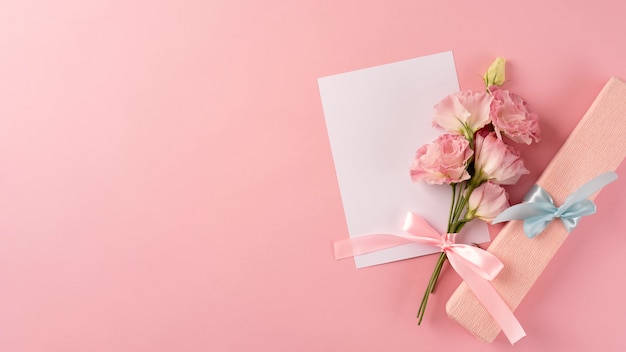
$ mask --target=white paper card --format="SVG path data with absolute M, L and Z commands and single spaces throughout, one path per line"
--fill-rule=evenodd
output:
M 437 231 L 445 232 L 452 196 L 451 187 L 447 185 L 437 186 L 411 182 L 409 167 L 417 149 L 437 138 L 444 131 L 432 127 L 433 106 L 446 96 L 459 90 L 452 51 L 320 78 L 318 82 L 338 181 L 349 233 L 351 237 L 368 234 L 403 233 L 402 225 L 408 210 L 423 216 Z M 356 267 L 365 267 L 438 252 L 438 248 L 412 243 L 355 257 Z M 486 224 L 480 221 L 471 221 L 456 238 L 462 243 L 484 243 L 490 240 Z

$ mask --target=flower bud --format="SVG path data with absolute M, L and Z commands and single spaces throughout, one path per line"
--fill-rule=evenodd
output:
M 475 189 L 471 194 L 468 200 L 468 211 L 465 217 L 469 220 L 474 218 L 478 218 L 486 222 L 490 222 L 498 215 L 507 208 L 509 208 L 508 195 L 504 188 L 491 182 L 485 182 Z
M 494 85 L 499 86 L 503 85 L 505 81 L 505 64 L 506 60 L 504 58 L 498 57 L 494 61 L 489 67 L 487 71 L 483 77 L 483 79 L 487 88 Z

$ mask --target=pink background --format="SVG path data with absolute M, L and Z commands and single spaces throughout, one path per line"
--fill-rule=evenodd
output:
M 624 272 L 626 164 L 617 170 L 623 177 L 597 198 L 599 214 L 586 219 L 566 242 L 516 313 L 529 335 L 512 348 L 502 335 L 491 346 L 480 342 L 445 316 L 444 303 L 461 280 L 447 268 L 437 293 L 431 300 L 424 325 L 417 327 L 414 315 L 436 259 L 435 255 L 356 271 L 352 260 L 334 261 L 331 243 L 347 235 L 316 81 L 318 77 L 453 49 L 462 89 L 480 89 L 480 75 L 495 56 L 508 57 L 509 88 L 524 96 L 542 119 L 543 142 L 522 150 L 532 173 L 510 191 L 517 202 L 550 160 L 611 75 L 626 79 L 625 6 L 614 0 L 529 2 L 394 0 L 390 1 L 186 0 L 170 1 L 2 0 L 0 10 L 0 351 L 430 351 L 460 349 L 467 351 L 550 351 L 625 350 L 626 312 Z

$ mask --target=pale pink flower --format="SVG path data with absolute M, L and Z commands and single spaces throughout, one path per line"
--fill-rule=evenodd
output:
M 502 186 L 489 182 L 485 182 L 475 189 L 471 194 L 468 200 L 468 211 L 466 215 L 466 219 L 478 218 L 486 222 L 490 222 L 505 209 L 509 207 L 508 195 Z
M 474 165 L 477 182 L 489 180 L 495 183 L 508 185 L 515 184 L 522 175 L 530 173 L 525 167 L 518 151 L 512 147 L 506 144 L 493 133 L 489 133 L 485 137 L 481 133 L 477 133 L 475 143 L 475 161 Z
M 433 142 L 423 146 L 418 149 L 410 168 L 410 174 L 413 182 L 424 181 L 430 184 L 456 183 L 462 181 L 470 179 L 470 176 L 466 169 L 468 161 L 473 153 L 468 141 L 464 137 L 457 135 L 445 134 L 440 136 Z
M 436 111 L 433 120 L 433 125 L 441 127 L 451 133 L 463 135 L 468 139 L 473 138 L 474 132 L 485 126 L 491 121 L 490 114 L 490 106 L 493 98 L 490 94 L 483 92 L 462 91 L 452 95 L 450 95 L 445 98 L 435 106 Z
M 540 138 L 540 129 L 537 115 L 529 111 L 526 102 L 519 96 L 506 90 L 493 90 L 493 94 L 494 99 L 491 103 L 491 117 L 495 132 L 500 139 L 503 134 L 515 142 L 529 144 L 533 141 L 538 142 Z

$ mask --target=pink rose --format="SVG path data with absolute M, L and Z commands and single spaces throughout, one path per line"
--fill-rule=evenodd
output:
M 493 133 L 490 133 L 484 136 L 480 133 L 476 134 L 475 149 L 475 162 L 474 166 L 476 175 L 476 180 L 479 182 L 489 180 L 495 183 L 508 185 L 515 184 L 523 174 L 530 173 L 525 167 L 518 151 L 512 147 L 506 144 Z
M 485 182 L 475 189 L 471 194 L 468 200 L 468 211 L 465 217 L 468 219 L 478 218 L 486 222 L 490 222 L 505 209 L 509 207 L 508 195 L 502 186 L 489 182 Z
M 494 98 L 491 104 L 491 117 L 496 134 L 500 138 L 505 135 L 515 142 L 529 144 L 533 141 L 538 142 L 540 138 L 540 130 L 537 115 L 528 110 L 526 102 L 519 96 L 506 90 L 496 90 L 492 93 Z
M 435 106 L 436 111 L 433 120 L 433 126 L 439 126 L 451 133 L 464 135 L 468 139 L 473 138 L 474 132 L 485 126 L 491 121 L 490 114 L 490 107 L 493 97 L 485 92 L 479 92 L 464 91 L 451 95 L 445 98 Z
M 466 169 L 469 158 L 472 156 L 473 152 L 466 139 L 458 135 L 445 134 L 438 137 L 435 141 L 430 144 L 424 145 L 417 150 L 415 157 L 410 168 L 410 174 L 413 182 L 424 181 L 430 184 L 456 183 L 461 181 L 468 180 L 470 176 Z

